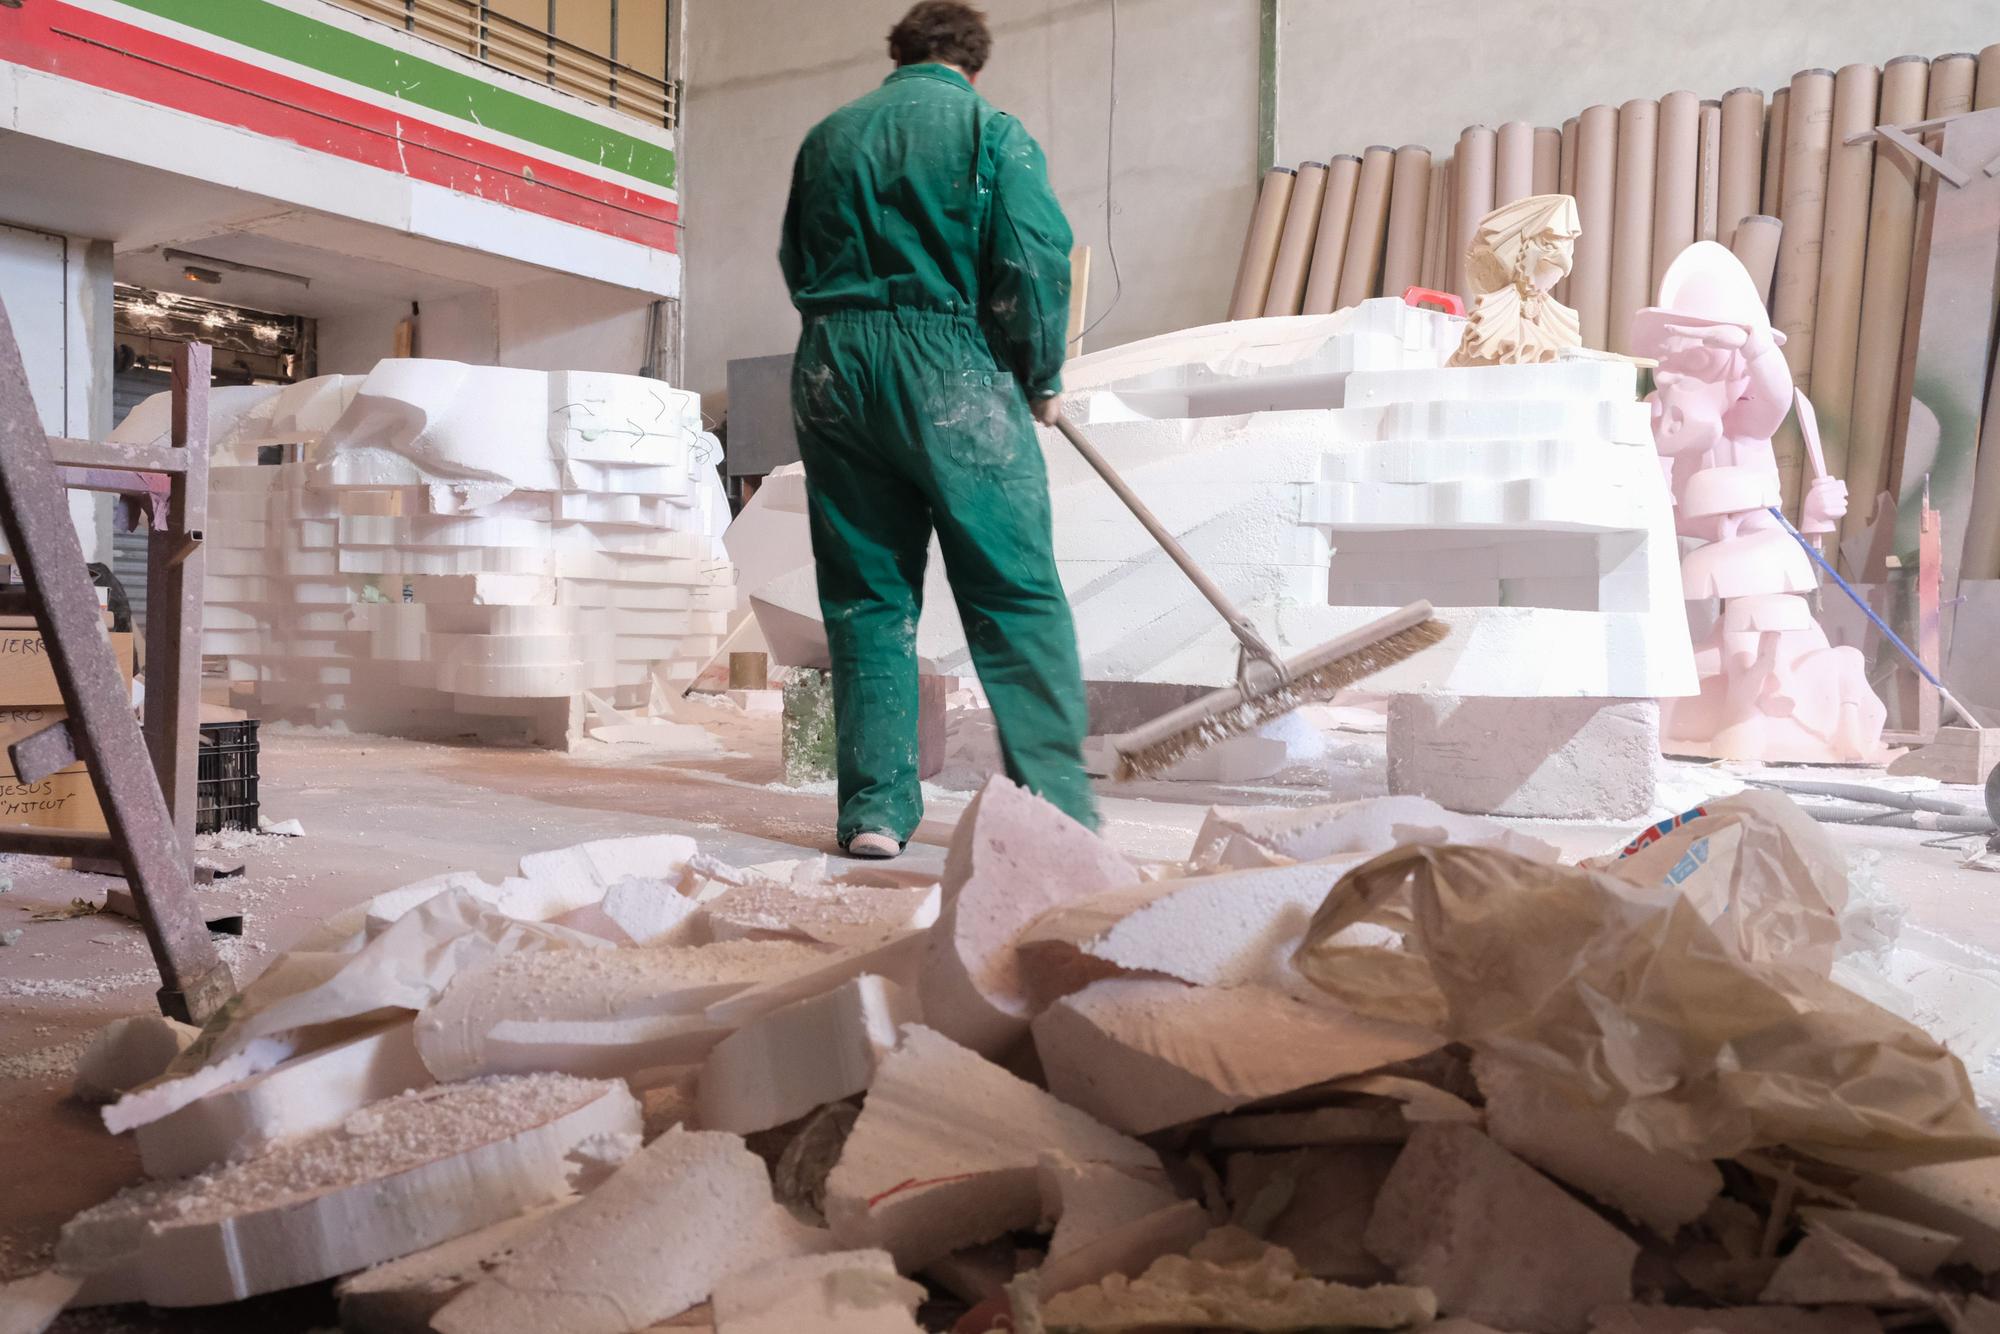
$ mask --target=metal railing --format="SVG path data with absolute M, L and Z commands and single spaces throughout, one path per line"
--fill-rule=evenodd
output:
M 616 0 L 609 0 L 612 51 L 599 53 L 535 25 L 492 10 L 486 0 L 328 0 L 366 18 L 394 25 L 492 67 L 671 129 L 677 122 L 678 100 L 675 82 L 620 61 Z M 669 35 L 663 29 L 659 36 L 663 68 L 672 69 L 667 50 Z M 551 4 L 550 25 L 555 17 Z

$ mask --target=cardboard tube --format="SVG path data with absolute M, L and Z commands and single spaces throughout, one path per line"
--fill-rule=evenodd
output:
M 1764 134 L 1765 104 L 1761 90 L 1741 86 L 1726 93 L 1721 101 L 1721 143 L 1716 228 L 1716 238 L 1728 245 L 1741 219 L 1759 211 L 1761 203 L 1759 188 L 1764 168 Z
M 1982 110 L 2000 106 L 2000 42 L 1984 48 L 1978 55 L 1976 67 L 1974 109 Z
M 1874 154 L 1873 139 L 1849 145 L 1846 137 L 1869 130 L 1876 122 L 1880 75 L 1873 64 L 1851 64 L 1836 75 L 1827 191 L 1821 251 L 1811 398 L 1817 414 L 1828 470 L 1845 478 L 1849 456 L 1850 428 Z
M 1870 498 L 1879 494 L 1888 483 L 1890 437 L 1895 419 L 1895 393 L 1900 370 L 1917 213 L 1918 167 L 1907 155 L 1897 150 L 1875 154 L 1849 438 L 1847 481 L 1854 502 L 1842 522 L 1842 541 L 1859 537 L 1870 525 Z M 1882 69 L 1878 124 L 1910 124 L 1922 119 L 1927 103 L 1929 61 L 1913 54 L 1890 61 Z
M 1788 337 L 1784 351 L 1797 387 L 1809 393 L 1827 176 L 1832 134 L 1834 74 L 1826 69 L 1807 69 L 1794 74 L 1787 111 L 1781 216 L 1785 223 L 1772 302 L 1774 322 Z
M 1468 127 L 1462 132 L 1456 154 L 1456 194 L 1447 256 L 1450 262 L 1450 290 L 1470 299 L 1465 278 L 1465 254 L 1479 221 L 1495 208 L 1497 137 L 1492 129 L 1478 125 Z
M 1975 91 L 1978 57 L 1968 53 L 1952 53 L 1937 57 L 1931 62 L 1929 92 L 1925 119 L 1933 119 L 1958 114 L 1972 109 Z
M 1445 289 L 1449 275 L 1446 247 L 1453 207 L 1454 165 L 1450 156 L 1440 160 L 1434 158 L 1431 191 L 1426 228 L 1425 253 L 1422 283 L 1436 291 Z
M 1266 316 L 1288 316 L 1300 313 L 1327 179 L 1327 164 L 1318 162 L 1304 162 L 1298 169 L 1273 267 L 1271 282 L 1262 313 Z
M 1229 320 L 1252 318 L 1261 314 L 1268 294 L 1273 268 L 1286 214 L 1296 178 L 1293 168 L 1274 167 L 1266 172 L 1252 216 L 1240 260 L 1228 313 Z
M 1404 145 L 1394 154 L 1386 239 L 1380 290 L 1384 296 L 1400 296 L 1410 287 L 1419 285 L 1425 224 L 1428 213 L 1432 158 L 1428 149 L 1415 145 Z
M 1699 116 L 1695 240 L 1715 240 L 1718 232 L 1721 125 L 1721 103 L 1717 100 L 1706 100 L 1701 103 Z
M 1691 92 L 1675 91 L 1660 99 L 1655 167 L 1654 206 L 1651 268 L 1644 305 L 1651 305 L 1669 263 L 1695 240 L 1698 192 L 1700 100 Z
M 1575 197 L 1576 140 L 1578 131 L 1578 117 L 1568 118 L 1557 133 L 1558 169 L 1556 192 Z M 1570 278 L 1566 276 L 1555 286 L 1554 293 L 1558 301 L 1570 304 Z
M 1764 133 L 1764 157 L 1760 192 L 1761 212 L 1769 216 L 1779 216 L 1781 202 L 1787 113 L 1790 94 L 1789 86 L 1773 92 L 1769 103 Z
M 1632 320 L 1639 310 L 1652 303 L 1651 270 L 1653 255 L 1654 193 L 1659 111 L 1658 103 L 1648 99 L 1632 99 L 1621 106 L 1618 113 L 1618 142 L 1612 261 L 1606 333 L 1611 352 L 1629 353 Z
M 1533 195 L 1534 143 L 1535 130 L 1528 122 L 1512 121 L 1502 125 L 1496 134 L 1494 208 Z
M 1302 314 L 1324 314 L 1334 311 L 1362 161 L 1356 155 L 1339 155 L 1329 162 L 1307 283 L 1302 301 Z
M 1335 309 L 1346 309 L 1375 295 L 1384 247 L 1395 153 L 1388 146 L 1371 146 L 1364 152 Z
M 1554 194 L 1560 192 L 1560 173 L 1562 130 L 1551 127 L 1537 127 L 1534 132 L 1534 154 L 1531 193 L 1535 195 Z
M 1773 324 L 1787 336 L 1784 353 L 1797 389 L 1811 397 L 1819 278 L 1832 124 L 1834 76 L 1828 69 L 1807 69 L 1793 75 L 1787 112 L 1780 216 L 1784 223 L 1772 299 Z M 1773 438 L 1785 513 L 1796 518 L 1804 458 L 1802 437 L 1790 420 Z
M 1750 215 L 1739 222 L 1730 248 L 1748 271 L 1760 295 L 1768 307 L 1778 255 L 1782 228 L 1781 220 L 1767 215 Z
M 1579 115 L 1574 192 L 1578 205 L 1581 232 L 1576 242 L 1566 304 L 1577 310 L 1584 346 L 1608 351 L 1608 307 L 1615 220 L 1615 194 L 1618 112 L 1608 105 L 1593 105 Z

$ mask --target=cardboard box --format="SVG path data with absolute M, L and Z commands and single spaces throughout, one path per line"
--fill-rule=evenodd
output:
M 90 776 L 78 770 L 65 771 L 33 784 L 23 783 L 10 772 L 0 774 L 0 827 L 31 827 L 62 829 L 103 833 L 107 828 Z
M 60 706 L 16 706 L 0 705 L 0 774 L 11 774 L 11 767 L 6 752 L 8 747 L 22 739 L 66 719 L 66 710 Z M 83 764 L 79 761 L 59 772 L 66 774 L 84 772 Z
M 61 707 L 62 699 L 42 635 L 34 629 L 0 629 L 0 707 L 46 706 Z M 112 632 L 109 636 L 123 677 L 129 686 L 133 673 L 133 634 Z

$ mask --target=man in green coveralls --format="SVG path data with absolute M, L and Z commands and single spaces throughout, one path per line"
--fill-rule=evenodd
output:
M 994 712 L 1009 777 L 1094 827 L 1094 800 L 1080 759 L 1087 718 L 1074 627 L 1053 559 L 1050 496 L 1033 421 L 1054 422 L 1067 329 L 1071 233 L 1049 184 L 1042 151 L 1017 120 L 993 108 L 972 87 L 992 45 L 982 12 L 955 0 L 924 0 L 891 30 L 888 47 L 898 67 L 879 88 L 833 113 L 810 132 L 796 158 L 779 259 L 803 322 L 791 398 L 806 477 L 818 589 L 830 651 L 837 729 L 840 845 L 854 856 L 895 857 L 919 823 L 917 628 L 928 545 L 935 528 L 974 663 Z

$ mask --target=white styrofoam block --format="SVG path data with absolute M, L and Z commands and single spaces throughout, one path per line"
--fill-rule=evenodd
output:
M 373 1104 L 331 1128 L 282 1143 L 249 1160 L 189 1179 L 134 1187 L 66 1223 L 57 1251 L 57 1267 L 86 1283 L 79 1300 L 93 1304 L 142 1300 L 158 1306 L 212 1305 L 331 1278 L 445 1241 L 567 1194 L 571 1153 L 584 1142 L 618 1136 L 636 1144 L 640 1123 L 639 1105 L 622 1083 L 538 1075 L 421 1089 Z
M 258 684 L 261 705 L 306 709 L 311 722 L 360 717 L 334 687 L 351 685 L 363 660 L 401 665 L 370 678 L 369 719 L 418 719 L 437 706 L 499 718 L 528 717 L 529 702 L 642 684 L 653 672 L 693 670 L 712 652 L 738 599 L 719 535 L 725 517 L 713 439 L 700 433 L 699 397 L 640 377 L 592 373 L 554 374 L 407 360 L 382 363 L 372 375 L 248 397 L 240 439 L 304 444 L 307 461 L 259 467 L 248 452 L 214 472 L 207 651 L 231 659 L 231 678 Z M 485 621 L 449 614 L 474 606 L 565 607 L 563 615 Z M 319 697 L 263 689 L 279 678 L 322 689 Z M 308 602 L 346 610 L 314 621 L 293 611 Z M 568 598 L 558 597 L 558 577 L 576 580 Z M 338 638 L 359 629 L 372 637 L 345 643 Z M 465 635 L 519 641 L 470 643 Z
M 823 957 L 814 946 L 782 941 L 739 941 L 705 946 L 638 949 L 564 950 L 506 956 L 457 975 L 439 999 L 419 1013 L 415 1041 L 425 1064 L 438 1079 L 451 1080 L 486 1074 L 556 1070 L 579 1074 L 627 1075 L 650 1066 L 697 1063 L 730 1031 L 706 1018 L 708 1006 L 754 984 L 804 973 Z
M 722 1040 L 709 1055 L 701 1070 L 696 1117 L 702 1128 L 747 1134 L 785 1124 L 821 1106 L 866 1091 L 883 1056 L 897 1044 L 900 1026 L 920 1020 L 913 997 L 895 984 L 877 976 L 861 976 L 836 989 L 765 1014 Z
M 1036 1221 L 1042 1213 L 1038 1165 L 1048 1151 L 1157 1178 L 1162 1169 L 1155 1151 L 1102 1125 L 1086 1114 L 928 1029 L 913 1025 L 904 1029 L 902 1043 L 882 1062 L 866 1103 L 827 1182 L 827 1219 L 843 1245 L 886 1248 L 906 1270 Z
M 335 1126 L 355 1110 L 371 1102 L 432 1082 L 417 1053 L 410 1020 L 406 1017 L 335 1044 L 299 1055 L 270 1069 L 218 1089 L 168 1115 L 137 1127 L 136 1136 L 144 1168 L 154 1178 L 186 1176 L 218 1162 L 250 1156 L 271 1142 Z
M 1469 694 L 1679 696 L 1694 686 L 1669 501 L 1630 364 L 1585 357 L 1520 367 L 1446 368 L 1451 318 L 1389 301 L 1334 315 L 1193 330 L 1081 358 L 1065 369 L 1073 405 L 1090 407 L 1092 441 L 1282 652 L 1299 653 L 1406 602 L 1428 597 L 1453 627 L 1452 643 L 1395 668 L 1385 685 Z M 1058 569 L 1075 611 L 1085 679 L 1220 685 L 1234 680 L 1238 645 L 1200 597 L 1066 442 L 1045 431 Z M 826 656 L 798 477 L 770 481 L 739 517 L 728 541 L 745 566 L 741 586 L 776 662 L 821 667 Z M 1441 539 L 1473 535 L 1489 545 L 1550 533 L 1601 534 L 1604 546 L 1566 548 L 1562 572 L 1488 578 L 1492 566 L 1439 549 Z M 963 674 L 971 665 L 941 560 L 930 560 L 916 653 L 929 670 Z M 1357 538 L 1402 538 L 1396 579 L 1339 578 L 1339 549 Z
M 1628 819 L 1643 815 L 1654 805 L 1660 762 L 1659 705 L 1653 700 L 1475 698 L 1397 695 L 1390 702 L 1388 731 L 1390 791 L 1427 797 L 1449 808 L 1470 813 L 1528 817 Z

